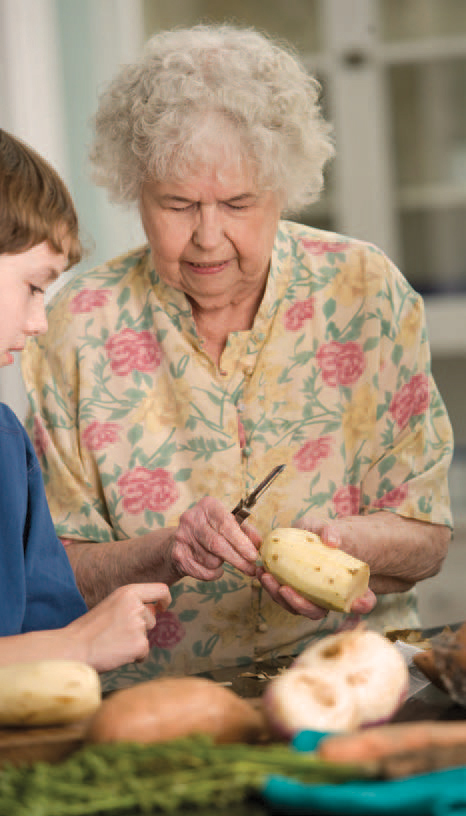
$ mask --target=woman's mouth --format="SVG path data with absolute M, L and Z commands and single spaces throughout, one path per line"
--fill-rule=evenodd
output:
M 216 274 L 224 270 L 230 261 L 225 260 L 223 261 L 215 261 L 199 263 L 190 262 L 188 261 L 186 262 L 189 267 L 194 273 L 202 275 Z

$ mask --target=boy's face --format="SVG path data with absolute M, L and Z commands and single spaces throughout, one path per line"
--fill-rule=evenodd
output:
M 56 253 L 46 241 L 16 255 L 8 253 L 0 254 L 0 366 L 10 365 L 13 361 L 12 351 L 22 351 L 27 337 L 32 335 L 43 334 L 47 328 L 44 300 L 44 295 L 47 288 L 61 273 L 65 268 L 68 260 L 64 253 Z

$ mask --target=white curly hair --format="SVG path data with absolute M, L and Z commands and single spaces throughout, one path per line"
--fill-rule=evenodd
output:
M 161 31 L 149 40 L 140 59 L 134 63 L 123 66 L 101 95 L 94 121 L 94 137 L 90 152 L 94 181 L 106 188 L 113 201 L 130 202 L 139 200 L 141 184 L 151 178 L 163 180 L 224 163 L 242 165 L 252 172 L 258 190 L 274 190 L 283 197 L 283 211 L 296 212 L 317 199 L 323 186 L 323 167 L 334 152 L 330 126 L 323 118 L 319 103 L 320 85 L 309 73 L 291 47 L 274 41 L 254 29 L 237 27 L 229 24 L 208 25 L 200 24 L 190 28 Z

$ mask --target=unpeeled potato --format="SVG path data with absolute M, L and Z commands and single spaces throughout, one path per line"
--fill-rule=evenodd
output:
M 0 725 L 20 727 L 61 725 L 84 719 L 93 714 L 101 703 L 101 691 L 99 675 L 92 667 L 79 661 L 60 659 L 46 659 L 27 662 L 14 663 L 0 668 Z
M 91 722 L 86 741 L 93 743 L 104 743 L 122 741 L 159 742 L 199 733 L 209 734 L 216 743 L 257 742 L 265 738 L 266 728 L 265 719 L 260 707 L 256 707 L 230 690 L 211 680 L 197 677 L 173 677 L 150 680 L 125 689 L 116 691 L 104 700 Z

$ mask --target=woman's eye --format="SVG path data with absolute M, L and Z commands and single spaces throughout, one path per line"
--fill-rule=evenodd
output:
M 182 206 L 183 205 L 173 205 L 169 208 L 173 211 L 178 212 L 183 212 L 188 211 L 194 207 L 195 205 L 193 203 Z
M 245 210 L 251 207 L 253 202 L 250 200 L 243 200 L 241 201 L 229 201 L 225 202 L 228 208 L 234 210 Z
M 33 295 L 40 294 L 44 294 L 44 290 L 39 287 L 32 284 L 29 284 L 29 289 L 31 294 Z

